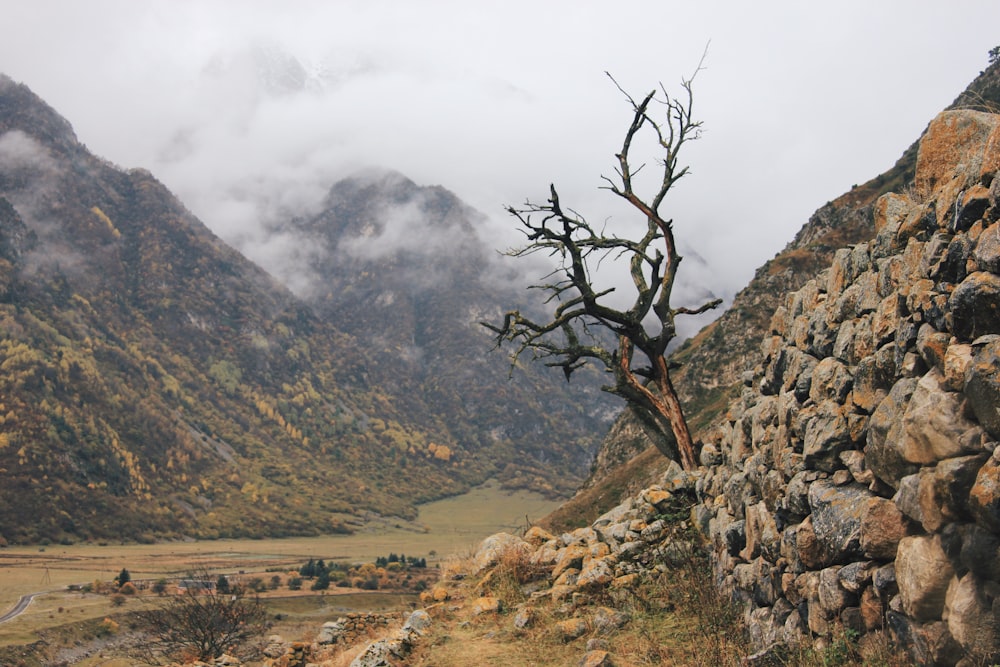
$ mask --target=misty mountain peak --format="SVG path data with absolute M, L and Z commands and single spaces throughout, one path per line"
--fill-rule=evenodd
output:
M 6 75 L 0 73 L 0 135 L 13 130 L 18 130 L 39 141 L 67 149 L 78 146 L 78 141 L 71 124 L 60 115 L 25 85 L 16 82 Z

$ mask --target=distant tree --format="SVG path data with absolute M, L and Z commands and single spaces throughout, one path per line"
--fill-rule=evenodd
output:
M 302 587 L 302 580 L 299 576 L 295 576 L 289 578 L 287 583 L 290 590 L 300 590 Z
M 162 578 L 153 583 L 151 588 L 152 592 L 160 596 L 166 593 L 168 581 Z
M 324 570 L 321 574 L 316 577 L 316 579 L 311 586 L 311 590 L 327 590 L 330 586 L 330 577 L 328 571 Z
M 996 63 L 1000 58 L 1000 46 L 996 46 L 991 49 L 988 54 L 989 56 L 989 64 L 992 65 Z
M 614 380 L 602 389 L 626 400 L 659 450 L 689 470 L 697 466 L 693 442 L 671 376 L 672 365 L 666 358 L 667 347 L 676 336 L 675 316 L 700 314 L 720 305 L 717 298 L 693 309 L 672 307 L 670 301 L 681 257 L 674 242 L 673 221 L 660 211 L 665 196 L 689 170 L 678 162 L 680 150 L 700 135 L 701 123 L 693 117 L 692 78 L 682 81 L 683 98 L 672 98 L 661 85 L 637 102 L 616 84 L 631 106 L 632 119 L 616 157 L 615 178 L 602 177 L 609 192 L 628 203 L 646 222 L 644 235 L 629 239 L 591 225 L 582 215 L 563 205 L 553 184 L 546 204 L 526 203 L 522 208 L 508 207 L 528 241 L 525 246 L 507 251 L 514 258 L 541 253 L 557 258 L 561 265 L 545 278 L 546 282 L 533 286 L 549 295 L 547 301 L 553 308 L 547 320 L 537 321 L 517 310 L 506 312 L 501 323 L 481 323 L 495 333 L 496 347 L 511 344 L 512 369 L 524 352 L 545 360 L 547 366 L 561 368 L 566 378 L 592 360 L 607 369 Z M 608 298 L 616 289 L 597 287 L 592 271 L 604 260 L 626 264 L 635 289 L 629 308 L 613 307 Z M 645 194 L 634 177 L 647 165 L 633 163 L 633 143 L 642 134 L 659 154 L 659 169 Z M 596 332 L 602 330 L 614 336 L 613 344 Z
M 178 595 L 161 598 L 153 609 L 139 613 L 139 619 L 149 638 L 144 649 L 144 658 L 151 661 L 164 657 L 168 659 L 195 658 L 204 661 L 211 661 L 225 652 L 239 656 L 244 650 L 244 644 L 250 640 L 262 636 L 269 626 L 267 613 L 258 596 L 239 589 L 223 594 L 213 587 L 191 587 Z M 208 581 L 207 573 L 191 575 L 191 580 Z
M 231 588 L 229 580 L 227 576 L 223 574 L 219 574 L 217 578 L 216 583 L 216 590 L 221 594 L 227 594 L 231 592 Z
M 116 584 L 120 587 L 127 583 L 131 581 L 131 576 L 129 572 L 126 568 L 122 568 L 122 569 L 115 579 Z
M 299 574 L 306 578 L 312 578 L 316 576 L 316 564 L 314 559 L 310 558 L 308 562 L 303 565 L 299 570 Z

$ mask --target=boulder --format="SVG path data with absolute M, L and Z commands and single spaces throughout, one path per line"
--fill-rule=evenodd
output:
M 981 344 L 966 369 L 964 387 L 966 399 L 979 424 L 995 439 L 1000 439 L 1000 336 L 988 338 L 985 343 Z
M 1000 589 L 1000 583 L 980 579 L 970 572 L 960 578 L 955 577 L 949 586 L 946 597 L 947 622 L 950 633 L 968 654 L 980 664 L 996 664 L 1000 657 Z
M 606 650 L 594 649 L 587 652 L 581 659 L 579 663 L 579 667 L 612 667 L 613 665 L 610 655 Z
M 896 369 L 895 362 L 894 345 L 884 345 L 873 354 L 862 358 L 855 369 L 852 395 L 853 405 L 870 415 L 888 393 L 893 384 Z
M 823 555 L 822 561 L 829 565 L 839 563 L 845 563 L 861 555 L 860 538 L 862 518 L 872 503 L 877 502 L 877 497 L 865 488 L 857 485 L 837 486 L 830 480 L 818 480 L 810 486 L 808 497 L 811 510 L 812 528 Z
M 919 380 L 903 415 L 903 435 L 895 442 L 904 461 L 912 463 L 927 464 L 972 451 L 978 443 L 976 425 L 963 416 L 961 395 L 946 390 L 943 375 L 936 369 L 932 369 Z
M 979 470 L 969 495 L 969 508 L 973 516 L 996 533 L 1000 533 L 1000 460 L 998 460 L 999 448 L 994 454 Z
M 983 174 L 995 172 L 997 167 L 997 141 L 991 140 L 998 123 L 997 117 L 992 114 L 968 110 L 955 110 L 941 113 L 932 121 L 920 143 L 914 184 L 918 196 L 928 198 L 935 194 L 939 199 L 938 208 L 939 227 L 947 227 L 961 191 L 978 184 Z
M 995 274 L 1000 274 L 1000 225 L 993 224 L 982 233 L 977 241 L 972 254 L 978 270 L 991 272 Z
M 502 609 L 502 601 L 496 597 L 490 596 L 483 596 L 472 601 L 470 608 L 472 614 L 476 616 L 488 613 L 499 613 Z
M 910 536 L 902 539 L 899 544 L 895 564 L 895 574 L 903 609 L 907 615 L 918 621 L 939 620 L 942 616 L 948 587 L 954 574 L 954 570 L 942 547 L 940 536 Z
M 579 570 L 582 566 L 584 560 L 589 554 L 589 549 L 581 545 L 571 545 L 559 551 L 551 576 L 556 579 L 564 572 L 571 569 Z
M 496 565 L 507 552 L 512 549 L 523 550 L 526 554 L 529 550 L 529 545 L 519 537 L 506 533 L 498 533 L 486 538 L 479 546 L 472 562 L 477 572 Z
M 959 339 L 971 341 L 981 336 L 1000 333 L 1000 276 L 990 272 L 978 271 L 968 275 L 954 290 L 949 298 L 948 305 L 951 315 L 951 330 Z
M 901 478 L 916 471 L 917 465 L 904 460 L 899 443 L 903 435 L 903 415 L 918 382 L 916 378 L 904 378 L 894 384 L 886 397 L 872 413 L 867 434 L 866 463 L 875 476 L 893 488 L 897 488 Z

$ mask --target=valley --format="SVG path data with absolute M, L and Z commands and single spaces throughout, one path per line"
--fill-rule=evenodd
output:
M 451 556 L 470 552 L 482 538 L 498 531 L 518 531 L 524 527 L 526 518 L 534 520 L 552 511 L 559 504 L 532 492 L 506 492 L 493 480 L 464 494 L 422 505 L 416 521 L 371 520 L 365 530 L 349 535 L 291 538 L 172 542 L 153 544 L 87 544 L 11 547 L 0 550 L 0 614 L 12 608 L 23 595 L 41 592 L 20 616 L 0 625 L 0 646 L 35 642 L 39 633 L 68 622 L 95 619 L 122 612 L 139 603 L 138 599 L 116 608 L 108 596 L 84 593 L 67 589 L 98 581 L 109 582 L 125 567 L 135 582 L 153 582 L 161 578 L 178 579 L 195 570 L 267 578 L 273 573 L 297 569 L 312 557 L 338 563 L 371 563 L 378 557 L 395 552 L 426 559 L 430 569 Z M 276 603 L 280 606 L 309 607 L 318 613 L 405 606 L 406 596 L 332 587 L 316 602 Z M 307 589 L 296 593 L 284 588 L 269 594 L 281 598 L 322 596 Z

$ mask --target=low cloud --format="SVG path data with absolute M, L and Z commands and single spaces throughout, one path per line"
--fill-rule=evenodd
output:
M 705 136 L 685 153 L 693 170 L 664 204 L 687 255 L 680 279 L 705 292 L 730 297 L 791 238 L 815 208 L 888 167 L 986 63 L 1000 9 L 993 0 L 974 0 L 960 12 L 943 12 L 930 0 L 845 1 L 833 6 L 772 1 L 716 4 L 643 2 L 627 13 L 590 0 L 482 4 L 435 0 L 418 3 L 307 0 L 280 6 L 262 0 L 234 3 L 141 2 L 33 3 L 2 0 L 5 20 L 0 30 L 0 63 L 68 118 L 91 150 L 124 166 L 148 168 L 220 236 L 295 284 L 293 269 L 300 259 L 289 237 L 273 235 L 276 219 L 314 212 L 332 183 L 366 167 L 393 168 L 423 185 L 442 184 L 488 217 L 476 230 L 496 249 L 520 242 L 502 206 L 545 198 L 553 181 L 566 201 L 593 220 L 626 220 L 601 189 L 601 173 L 611 173 L 630 114 L 627 104 L 603 73 L 610 70 L 627 90 L 639 95 L 662 82 L 671 91 L 696 68 L 706 44 L 712 43 L 695 85 L 696 112 L 705 122 Z M 711 270 L 699 270 L 696 253 Z M 375 251 L 358 241 L 357 252 Z

